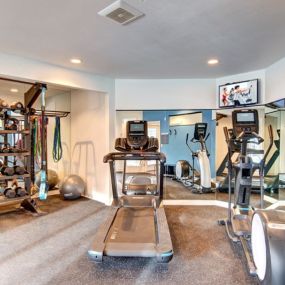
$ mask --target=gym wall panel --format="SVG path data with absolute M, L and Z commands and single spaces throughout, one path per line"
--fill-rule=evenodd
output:
M 211 109 L 216 107 L 216 100 L 215 89 L 216 83 L 215 79 L 116 79 L 115 83 L 116 105 L 116 110 L 157 110 L 162 109 L 166 110 L 177 109 Z
M 98 92 L 81 90 L 71 91 L 71 172 L 79 175 L 86 181 L 87 189 L 85 195 L 90 198 L 106 203 L 110 203 L 110 192 L 109 183 L 110 177 L 108 165 L 103 163 L 103 156 L 109 152 L 110 135 L 109 120 L 113 117 L 109 113 L 109 106 L 106 94 Z
M 285 58 L 284 58 L 272 65 L 266 69 L 266 103 L 272 102 L 281 99 L 285 98 L 285 82 L 284 78 L 285 74 Z
M 191 112 L 191 110 L 181 111 L 143 111 L 143 119 L 149 121 L 160 121 L 160 129 L 161 133 L 168 133 L 171 129 L 171 135 L 169 134 L 169 144 L 162 144 L 161 151 L 166 154 L 167 164 L 171 165 L 175 165 L 178 160 L 188 160 L 192 165 L 192 159 L 191 154 L 185 143 L 187 133 L 189 133 L 189 138 L 192 139 L 194 132 L 194 125 L 180 126 L 169 126 L 169 116 L 174 115 L 183 114 Z M 211 173 L 212 177 L 215 177 L 215 121 L 212 121 L 212 110 L 201 110 L 202 114 L 202 121 L 208 123 L 208 131 L 211 134 L 209 138 L 206 143 L 208 149 L 210 153 Z M 195 152 L 199 148 L 199 144 L 190 143 Z M 199 168 L 195 159 L 195 168 L 199 169 Z

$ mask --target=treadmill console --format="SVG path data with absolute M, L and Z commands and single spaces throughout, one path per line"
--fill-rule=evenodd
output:
M 233 111 L 232 116 L 233 130 L 233 134 L 236 138 L 238 136 L 243 132 L 245 136 L 246 135 L 250 136 L 253 132 L 254 133 L 258 134 L 259 130 L 258 114 L 257 110 L 250 109 L 252 110 L 237 110 Z
M 115 149 L 119 151 L 123 151 L 123 152 L 136 150 L 145 151 L 157 151 L 159 147 L 159 143 L 157 138 L 152 138 L 154 137 L 149 138 L 147 132 L 147 121 L 142 121 L 139 120 L 135 121 L 128 121 L 126 127 L 126 138 L 117 138 L 115 144 Z
M 197 123 L 195 124 L 194 135 L 194 139 L 196 140 L 200 140 L 200 136 L 201 137 L 204 139 L 206 135 L 207 127 L 207 123 Z
M 126 132 L 127 140 L 128 145 L 132 148 L 138 149 L 142 148 L 146 145 L 148 140 L 147 127 L 147 122 L 145 121 L 128 121 L 127 124 L 127 128 Z

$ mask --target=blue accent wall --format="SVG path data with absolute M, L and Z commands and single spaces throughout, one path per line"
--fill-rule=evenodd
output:
M 186 147 L 186 136 L 189 132 L 189 143 L 191 148 L 195 151 L 200 148 L 199 142 L 195 144 L 190 142 L 190 140 L 193 136 L 194 132 L 194 125 L 185 126 L 181 126 L 169 127 L 169 116 L 174 115 L 188 113 L 193 112 L 190 110 L 185 111 L 143 111 L 143 119 L 147 121 L 160 121 L 160 127 L 161 133 L 167 133 L 171 130 L 171 135 L 169 134 L 169 143 L 162 145 L 161 150 L 166 155 L 167 159 L 167 164 L 175 165 L 178 160 L 188 160 L 192 166 L 192 158 L 190 150 Z M 202 114 L 203 122 L 208 124 L 207 134 L 209 131 L 210 135 L 206 143 L 210 156 L 211 174 L 213 179 L 215 176 L 215 135 L 216 121 L 212 119 L 212 110 L 201 110 Z M 196 159 L 195 160 L 195 168 L 199 170 Z M 177 131 L 175 136 L 174 128 Z M 197 112 L 198 110 L 192 111 Z

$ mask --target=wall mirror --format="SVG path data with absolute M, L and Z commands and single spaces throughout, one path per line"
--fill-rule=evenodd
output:
M 149 123 L 149 135 L 158 138 L 160 145 L 160 150 L 166 154 L 167 158 L 165 173 L 165 199 L 188 200 L 214 200 L 227 201 L 228 197 L 227 170 L 227 146 L 223 129 L 226 125 L 229 129 L 232 127 L 232 112 L 234 109 L 226 108 L 228 109 L 204 110 L 177 110 L 117 111 L 117 116 L 116 137 L 124 137 L 126 133 L 125 130 L 127 120 L 147 120 Z M 271 124 L 273 128 L 274 142 L 267 159 L 264 182 L 265 190 L 265 206 L 267 207 L 285 198 L 285 160 L 281 159 L 285 155 L 282 146 L 285 142 L 285 107 L 282 105 L 285 101 L 281 100 L 264 106 L 250 107 L 258 110 L 259 120 L 259 133 L 264 139 L 264 143 L 257 145 L 253 144 L 249 146 L 249 153 L 253 160 L 258 163 L 262 159 L 264 152 L 269 146 L 268 126 Z M 192 140 L 195 129 L 195 124 L 201 122 L 206 123 L 207 127 L 205 145 L 207 149 L 209 157 L 210 173 L 210 179 L 218 189 L 215 193 L 209 193 L 201 195 L 191 192 L 193 182 L 199 184 L 200 170 L 199 164 L 197 158 L 192 156 L 192 152 L 196 152 L 202 148 L 200 144 Z M 254 173 L 252 201 L 253 205 L 259 206 L 259 172 Z M 146 173 L 154 171 L 149 164 L 148 166 L 136 165 L 127 165 L 127 172 L 134 173 L 139 170 Z M 184 175 L 177 176 L 177 165 L 181 171 L 186 171 L 190 168 L 190 179 L 178 179 Z M 238 152 L 233 155 L 233 160 L 237 158 Z M 122 172 L 122 167 L 118 167 L 118 172 Z M 185 142 L 188 134 L 188 146 Z M 194 173 L 194 181 L 192 173 Z

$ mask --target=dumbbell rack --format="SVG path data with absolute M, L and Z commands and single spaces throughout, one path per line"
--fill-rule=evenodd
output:
M 0 207 L 9 205 L 14 204 L 21 204 L 22 207 L 36 214 L 40 213 L 39 209 L 37 209 L 35 201 L 31 197 L 31 167 L 31 134 L 29 118 L 29 114 L 23 109 L 23 114 L 21 117 L 21 121 L 23 121 L 23 130 L 6 130 L 4 129 L 0 130 L 0 136 L 4 137 L 4 143 L 8 143 L 8 136 L 10 135 L 21 134 L 23 142 L 23 149 L 28 151 L 16 152 L 10 152 L 6 153 L 0 152 L 0 157 L 4 158 L 5 165 L 8 165 L 8 157 L 23 157 L 24 165 L 27 173 L 22 175 L 16 175 L 8 176 L 0 174 L 0 182 L 9 181 L 17 179 L 21 179 L 24 181 L 27 194 L 26 196 L 22 197 L 9 198 L 4 195 L 0 195 Z M 10 108 L 6 108 L 1 111 L 1 115 L 0 120 L 3 120 L 3 127 L 5 126 L 4 121 L 7 116 L 7 112 L 12 111 Z

